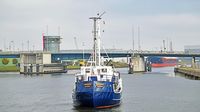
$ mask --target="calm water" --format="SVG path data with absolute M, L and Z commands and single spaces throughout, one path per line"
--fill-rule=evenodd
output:
M 122 75 L 124 88 L 123 89 L 123 101 L 121 106 L 114 108 L 110 109 L 98 110 L 94 110 L 90 108 L 74 108 L 72 104 L 71 92 L 73 88 L 74 82 L 74 78 L 73 73 L 78 71 L 70 71 L 70 73 L 66 74 L 48 75 L 28 77 L 14 73 L 0 73 L 0 112 L 71 112 L 69 111 L 76 112 L 101 111 L 130 112 L 200 112 L 200 81 L 186 79 L 182 77 L 175 76 L 173 72 L 173 68 L 158 68 L 154 69 L 152 73 L 146 73 L 142 74 L 140 73 L 133 75 L 127 74 L 127 69 L 119 69 Z

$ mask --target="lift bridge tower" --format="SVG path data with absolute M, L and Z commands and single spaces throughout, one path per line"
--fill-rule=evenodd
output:
M 59 52 L 60 50 L 61 39 L 63 39 L 59 36 L 44 36 L 43 34 L 43 51 L 55 52 Z

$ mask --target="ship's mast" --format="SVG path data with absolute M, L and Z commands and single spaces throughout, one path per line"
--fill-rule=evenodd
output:
M 100 57 L 101 59 L 100 50 L 100 22 L 101 18 L 105 13 L 104 11 L 101 15 L 97 14 L 97 17 L 92 17 L 88 18 L 93 20 L 93 29 L 94 27 L 93 32 L 93 37 L 94 35 L 93 40 L 94 45 L 93 43 L 93 49 L 92 60 L 94 64 L 92 65 L 96 66 L 100 66 L 101 65 L 101 61 Z

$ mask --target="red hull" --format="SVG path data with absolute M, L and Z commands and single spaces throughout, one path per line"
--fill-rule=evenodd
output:
M 152 64 L 151 63 L 152 67 L 162 67 L 175 66 L 176 64 L 177 63 L 169 64 L 165 64 L 167 63 L 163 64 L 165 63 L 161 64 Z

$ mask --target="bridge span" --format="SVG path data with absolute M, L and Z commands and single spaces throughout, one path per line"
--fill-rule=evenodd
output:
M 200 57 L 200 54 L 193 54 L 185 53 L 182 51 L 167 52 L 153 51 L 140 51 L 134 50 L 136 51 L 129 50 L 111 49 L 105 49 L 107 50 L 102 50 L 102 51 L 101 55 L 106 58 L 108 57 L 113 58 L 120 58 L 127 57 L 138 56 L 142 57 L 155 56 L 172 57 Z M 92 50 L 62 50 L 61 52 L 53 53 L 51 53 L 52 60 L 53 62 L 61 60 L 67 60 L 84 59 L 89 59 L 90 55 L 91 57 Z M 40 53 L 44 51 L 34 51 L 26 52 L 22 51 L 24 52 L 0 52 L 0 58 L 20 58 L 20 54 L 23 53 Z
M 180 52 L 162 52 L 164 53 L 160 52 L 135 52 L 134 55 L 137 55 L 145 57 L 150 56 L 154 56 L 169 57 L 200 57 L 200 54 L 195 54 Z

